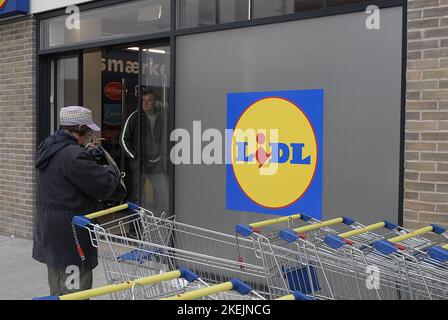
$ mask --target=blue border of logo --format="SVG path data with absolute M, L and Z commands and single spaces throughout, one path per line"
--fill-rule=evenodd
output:
M 6 5 L 1 9 L 0 10 L 0 19 L 10 17 L 17 15 L 19 15 L 28 14 L 30 10 L 30 1 L 28 0 L 7 0 Z
M 279 91 L 263 92 L 229 93 L 227 97 L 227 129 L 234 129 L 239 118 L 246 109 L 255 102 L 264 98 L 273 97 L 279 97 L 287 99 L 291 101 L 302 109 L 310 121 L 314 129 L 318 145 L 318 160 L 314 178 L 305 194 L 298 200 L 289 206 L 278 209 L 270 209 L 259 205 L 246 196 L 239 186 L 233 171 L 231 163 L 226 165 L 226 209 L 229 210 L 251 212 L 283 216 L 298 213 L 304 213 L 317 219 L 321 220 L 322 216 L 322 175 L 323 151 L 323 121 L 324 89 Z M 228 152 L 230 152 L 232 137 L 227 137 Z

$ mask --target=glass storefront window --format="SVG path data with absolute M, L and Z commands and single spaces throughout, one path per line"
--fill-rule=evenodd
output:
M 197 27 L 216 24 L 248 20 L 250 19 L 250 10 L 251 0 L 227 0 L 223 1 L 217 0 L 178 0 L 179 20 L 179 25 L 180 29 Z
M 140 203 L 159 217 L 164 212 L 169 213 L 169 181 L 168 166 L 169 162 L 168 145 L 168 119 L 170 83 L 169 79 L 170 71 L 170 46 L 164 46 L 158 47 L 141 48 L 141 58 L 140 65 L 141 75 L 140 102 L 141 108 L 139 149 L 140 167 Z
M 52 97 L 51 101 L 52 111 L 52 130 L 54 131 L 59 125 L 59 112 L 61 108 L 68 106 L 79 105 L 79 85 L 78 62 L 78 57 L 63 57 L 52 61 L 52 79 L 51 93 Z M 56 67 L 56 78 L 54 81 L 54 73 Z M 56 128 L 53 126 L 56 118 Z
M 94 41 L 117 38 L 124 38 L 130 36 L 161 32 L 170 30 L 170 1 L 162 0 L 142 0 L 138 1 L 133 1 L 101 8 L 83 11 L 79 13 L 80 22 L 78 30 L 73 22 L 69 14 L 43 20 L 41 26 L 42 30 L 41 35 L 41 48 L 45 49 Z
M 186 28 L 201 27 L 199 26 L 213 25 L 217 23 L 217 11 L 216 0 L 178 0 L 179 16 L 179 24 L 182 29 Z
M 302 11 L 313 10 L 323 8 L 325 4 L 325 0 L 253 0 L 253 18 L 259 18 L 289 14 Z
M 232 22 L 290 14 L 305 11 L 350 4 L 364 2 L 364 0 L 178 0 L 179 16 L 178 21 L 180 29 L 190 28 Z
M 251 3 L 250 0 L 230 0 L 228 1 L 220 1 L 220 23 L 234 22 L 237 21 L 250 20 L 250 7 Z
M 359 3 L 366 2 L 363 0 L 326 0 L 327 4 L 327 7 L 331 7 L 335 6 L 351 4 L 355 3 Z

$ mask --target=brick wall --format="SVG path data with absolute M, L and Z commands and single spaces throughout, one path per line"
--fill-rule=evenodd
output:
M 36 110 L 35 105 L 35 64 L 36 59 L 35 46 L 35 22 L 31 17 L 25 20 L 0 23 L 0 144 L 0 233 L 28 238 L 32 238 L 33 222 L 33 214 L 35 207 L 35 192 L 34 161 L 36 128 L 35 123 Z
M 409 0 L 408 5 L 408 46 L 407 79 L 405 170 L 405 200 L 404 204 L 405 212 L 405 226 L 415 228 L 427 223 L 435 223 L 448 226 L 448 0 Z

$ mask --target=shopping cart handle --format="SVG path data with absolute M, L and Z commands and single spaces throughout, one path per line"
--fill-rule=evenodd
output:
M 386 220 L 384 220 L 385 225 L 385 229 L 386 228 L 390 230 L 393 230 L 399 227 L 398 226 L 398 225 L 394 223 L 390 222 Z
M 324 242 L 329 246 L 334 249 L 338 249 L 342 247 L 346 244 L 346 242 L 343 238 L 338 235 L 334 234 L 329 234 L 331 235 L 327 235 L 324 239 Z
M 237 224 L 235 228 L 236 233 L 244 237 L 247 237 L 251 235 L 254 231 L 254 230 L 250 225 L 244 224 Z
M 447 229 L 441 226 L 434 224 L 432 224 L 433 229 L 432 231 L 437 234 L 441 234 L 445 232 L 446 230 L 447 232 Z
M 199 278 L 199 276 L 187 268 L 183 267 L 182 266 L 179 270 L 181 273 L 181 277 L 190 283 L 194 282 L 195 281 Z
M 38 301 L 36 300 L 45 301 L 58 301 L 60 300 L 58 296 L 47 296 L 43 297 L 34 297 L 32 300 Z
M 93 213 L 85 215 L 79 215 L 72 218 L 72 224 L 81 227 L 85 227 L 91 223 L 91 220 L 117 212 L 127 209 L 134 211 L 138 210 L 140 207 L 134 203 L 128 202 L 127 203 L 107 209 L 103 210 Z
M 93 219 L 108 215 L 117 212 L 127 209 L 131 210 L 132 211 L 138 210 L 140 207 L 134 203 L 128 202 L 127 203 L 96 212 L 89 214 L 85 215 L 88 219 L 93 220 Z
M 429 256 L 434 259 L 444 263 L 448 261 L 448 249 L 446 249 L 443 247 L 438 246 L 436 247 L 430 248 L 428 251 Z
M 84 216 L 74 216 L 72 219 L 72 224 L 79 227 L 83 228 L 90 224 L 91 222 L 92 221 Z
M 171 297 L 160 299 L 163 300 L 195 300 L 216 294 L 221 293 L 227 292 L 232 290 L 236 291 L 242 295 L 246 295 L 252 292 L 252 288 L 245 283 L 237 279 L 232 279 L 231 281 L 200 289 L 183 293 Z
M 266 220 L 249 224 L 238 224 L 236 227 L 236 233 L 245 237 L 250 236 L 254 232 L 256 232 L 262 228 L 279 224 L 295 220 L 300 219 L 304 221 L 310 221 L 311 217 L 304 214 L 292 214 L 294 215 L 285 216 L 268 220 Z
M 274 300 L 285 300 L 294 301 L 292 300 L 301 301 L 309 300 L 313 300 L 315 299 L 299 291 L 295 291 L 288 295 L 278 298 Z
M 140 208 L 140 206 L 131 202 L 127 202 L 128 208 L 129 210 L 134 211 L 139 210 Z
M 302 301 L 307 301 L 314 300 L 313 298 L 299 291 L 295 291 L 291 294 L 294 296 L 295 300 Z
M 374 248 L 378 251 L 386 255 L 389 255 L 397 251 L 398 249 L 396 246 L 396 244 L 391 242 L 387 240 L 379 240 L 374 243 Z
M 280 238 L 285 241 L 290 243 L 293 242 L 297 241 L 299 238 L 299 236 L 294 230 L 284 229 L 280 231 Z
M 113 293 L 131 289 L 138 285 L 139 286 L 145 286 L 153 284 L 158 284 L 163 282 L 177 279 L 182 277 L 183 278 L 191 283 L 195 281 L 199 278 L 195 273 L 186 268 L 183 267 L 178 270 L 173 271 L 141 278 L 124 282 L 86 290 L 59 296 L 51 296 L 35 298 L 32 300 L 84 300 Z
M 246 295 L 252 291 L 252 288 L 248 285 L 240 280 L 236 279 L 232 279 L 231 282 L 233 286 L 233 290 L 236 291 L 242 295 Z

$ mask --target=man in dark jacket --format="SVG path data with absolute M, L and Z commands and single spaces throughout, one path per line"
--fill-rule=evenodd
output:
M 51 295 L 59 295 L 88 289 L 92 287 L 92 271 L 98 264 L 96 250 L 91 244 L 88 232 L 84 229 L 77 228 L 76 233 L 81 250 L 77 249 L 71 222 L 73 216 L 87 214 L 98 210 L 99 200 L 107 200 L 120 191 L 120 176 L 112 166 L 99 165 L 83 146 L 92 132 L 101 130 L 93 123 L 91 111 L 82 107 L 67 107 L 60 110 L 61 128 L 39 145 L 37 152 L 35 166 L 37 170 L 37 207 L 33 251 L 33 258 L 47 265 L 49 286 Z
M 120 138 L 120 143 L 125 154 L 130 160 L 132 175 L 132 192 L 130 200 L 132 202 L 138 203 L 139 197 L 139 180 L 144 191 L 142 201 L 140 201 L 145 208 L 152 210 L 157 216 L 168 209 L 168 175 L 164 171 L 162 163 L 162 146 L 163 120 L 161 112 L 156 107 L 156 94 L 152 91 L 145 91 L 142 96 L 142 112 L 136 111 L 129 116 L 125 123 L 122 134 Z M 140 134 L 138 129 L 139 125 L 139 117 L 140 119 Z M 152 187 L 152 192 L 149 192 L 148 187 Z M 148 194 L 152 194 L 151 198 Z

